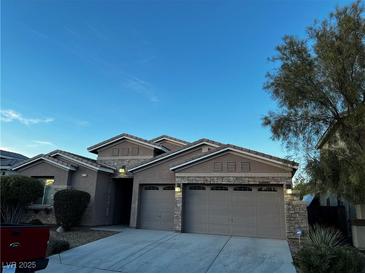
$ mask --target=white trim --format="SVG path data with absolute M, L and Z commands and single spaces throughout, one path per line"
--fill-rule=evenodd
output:
M 218 147 L 220 146 L 212 143 L 206 142 L 208 141 L 204 141 L 199 143 L 198 143 L 192 146 L 182 149 L 170 154 L 152 161 L 149 162 L 135 167 L 131 169 L 129 169 L 130 172 L 134 170 L 139 169 L 145 166 L 147 166 L 151 164 L 155 163 L 161 160 L 166 159 L 173 156 L 189 150 L 194 148 L 203 144 L 210 145 L 214 147 Z
M 247 173 L 225 173 L 221 172 L 223 173 L 176 173 L 175 176 L 180 177 L 261 177 L 280 177 L 291 178 L 291 173 L 251 173 L 253 172 Z
M 162 140 L 167 140 L 174 143 L 183 145 L 187 145 L 189 143 L 187 142 L 183 142 L 175 140 L 170 138 L 165 137 L 161 137 L 163 138 L 160 138 L 156 140 L 153 141 L 153 143 L 156 143 Z
M 96 147 L 89 148 L 88 151 L 91 152 L 105 146 L 123 139 L 127 139 L 141 144 L 147 145 L 147 146 L 156 148 L 165 151 L 165 152 L 169 151 L 167 150 L 162 147 L 155 145 L 154 145 L 150 143 L 144 142 L 140 140 L 135 139 L 131 137 L 126 136 L 122 136 L 118 138 L 108 142 L 100 145 Z
M 76 170 L 75 168 L 66 166 L 62 164 L 51 160 L 45 157 L 41 157 L 37 158 L 33 160 L 22 164 L 12 169 L 13 170 L 17 170 L 22 167 L 30 164 L 37 161 L 42 160 L 43 160 L 57 166 L 59 166 L 65 169 L 70 170 Z
M 100 167 L 101 168 L 95 167 L 84 162 L 76 159 L 72 157 L 66 155 L 58 152 L 53 154 L 50 156 L 59 155 L 72 161 L 74 161 L 80 164 L 90 168 L 91 169 L 98 171 L 103 171 L 111 173 L 114 173 L 114 171 L 115 170 L 106 168 Z
M 229 147 L 228 148 L 224 148 L 215 152 L 195 159 L 178 165 L 170 168 L 172 171 L 179 168 L 190 164 L 201 160 L 215 155 L 221 153 L 225 151 L 233 151 L 241 154 L 248 155 L 252 157 L 265 160 L 269 162 L 271 162 L 287 167 L 298 168 L 298 166 L 291 165 L 289 164 L 285 164 L 279 161 L 258 155 L 250 153 L 240 150 Z

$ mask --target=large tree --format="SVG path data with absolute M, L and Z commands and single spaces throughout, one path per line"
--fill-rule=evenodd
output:
M 276 47 L 277 53 L 271 60 L 276 64 L 275 70 L 267 74 L 267 80 L 265 88 L 277 102 L 279 106 L 278 110 L 270 112 L 263 118 L 263 124 L 271 128 L 273 138 L 282 141 L 288 148 L 297 153 L 304 154 L 307 161 L 307 175 L 319 190 L 329 190 L 345 197 L 356 203 L 365 201 L 365 30 L 364 5 L 360 0 L 351 5 L 337 9 L 322 21 L 308 28 L 305 39 L 301 39 L 293 36 L 284 36 L 282 44 Z M 327 141 L 332 144 L 337 145 L 335 149 L 323 150 L 319 155 L 316 145 L 326 131 L 329 137 Z

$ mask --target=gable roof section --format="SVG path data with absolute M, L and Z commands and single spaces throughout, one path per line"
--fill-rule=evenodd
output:
M 165 152 L 169 151 L 165 149 L 165 148 L 145 139 L 132 135 L 125 133 L 121 133 L 123 134 L 118 135 L 92 146 L 88 147 L 88 151 L 94 153 L 99 149 L 103 147 L 107 146 L 123 139 L 131 140 L 144 145 L 161 150 Z
M 165 153 L 151 159 L 149 159 L 138 164 L 128 170 L 128 171 L 132 172 L 158 162 L 172 157 L 180 154 L 184 152 L 192 149 L 201 145 L 206 144 L 211 145 L 215 147 L 219 147 L 224 145 L 224 144 L 211 140 L 203 138 L 187 145 L 177 150 Z
M 189 142 L 173 137 L 166 135 L 162 135 L 160 136 L 159 136 L 150 140 L 151 142 L 156 143 L 163 140 L 167 140 L 172 142 L 175 143 L 183 145 L 185 145 L 189 144 Z
M 79 155 L 72 153 L 60 150 L 56 150 L 49 153 L 47 154 L 51 156 L 59 155 L 63 157 L 72 161 L 74 161 L 88 168 L 98 171 L 102 171 L 112 173 L 114 173 L 115 169 L 115 168 L 112 167 L 105 164 L 101 164 L 97 162 L 96 161 L 96 160 Z
M 294 169 L 298 169 L 298 163 L 285 159 L 277 157 L 256 151 L 237 146 L 228 144 L 224 146 L 211 150 L 203 154 L 196 156 L 177 165 L 170 168 L 173 171 L 190 165 L 209 158 L 227 151 L 230 151 L 240 153 L 244 155 L 249 156 L 260 159 Z
M 20 163 L 11 169 L 13 170 L 17 170 L 21 168 L 29 165 L 38 161 L 43 160 L 51 164 L 67 170 L 73 170 L 73 171 L 77 169 L 77 166 L 71 164 L 64 161 L 59 160 L 49 156 L 49 155 L 40 154 L 36 156 L 27 160 L 24 162 Z

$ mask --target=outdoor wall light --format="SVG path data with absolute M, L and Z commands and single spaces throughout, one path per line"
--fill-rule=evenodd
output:
M 175 192 L 181 192 L 181 187 L 180 186 L 176 186 L 175 188 Z
M 286 192 L 288 194 L 292 194 L 293 193 L 292 189 L 287 189 Z
M 84 173 L 80 175 L 83 177 L 87 177 L 87 174 Z
M 124 165 L 123 167 L 119 168 L 118 171 L 120 176 L 122 176 L 126 175 L 126 169 Z

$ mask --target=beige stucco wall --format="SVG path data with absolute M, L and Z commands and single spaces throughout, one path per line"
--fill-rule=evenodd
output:
M 55 180 L 54 187 L 58 190 L 67 188 L 71 188 L 87 192 L 90 194 L 90 201 L 81 221 L 81 225 L 97 225 L 112 224 L 112 214 L 110 211 L 113 205 L 113 200 L 107 200 L 111 191 L 113 191 L 113 185 L 111 175 L 107 173 L 93 170 L 85 167 L 74 161 L 67 159 L 67 162 L 72 163 L 79 168 L 75 171 L 68 171 L 52 165 L 42 160 L 33 165 L 31 165 L 19 170 L 19 173 L 26 176 L 39 177 L 43 177 L 54 176 Z M 45 212 L 45 210 L 38 211 L 34 210 L 30 210 L 26 215 L 27 220 L 37 218 L 46 223 L 53 221 L 54 223 L 54 218 Z M 57 156 L 58 159 L 65 160 L 62 156 Z
M 69 177 L 72 172 L 53 165 L 45 161 L 39 161 L 34 163 L 27 166 L 23 167 L 18 170 L 17 169 L 18 174 L 31 177 L 54 177 L 54 186 L 56 187 L 63 188 L 67 188 L 67 186 L 71 184 L 70 183 Z
M 95 206 L 95 222 L 98 225 L 109 225 L 113 223 L 114 209 L 115 188 L 115 184 L 112 179 L 111 176 L 106 173 L 102 172 L 98 172 L 97 179 L 95 197 L 94 196 Z
M 157 151 L 154 148 L 145 146 L 135 142 L 127 140 L 121 140 L 121 141 L 100 149 L 97 153 L 98 153 L 97 162 L 105 164 L 116 168 L 115 176 L 119 176 L 117 170 L 122 167 L 125 166 L 127 169 L 141 162 L 156 156 Z M 113 155 L 113 149 L 119 149 L 119 155 Z M 129 153 L 122 153 L 122 149 L 127 149 Z M 137 149 L 139 153 L 132 153 L 132 149 Z
M 102 148 L 97 151 L 98 155 L 98 159 L 103 158 L 101 157 L 122 156 L 154 156 L 154 150 L 152 147 L 148 147 L 140 144 L 139 143 L 128 140 L 121 140 L 121 141 L 114 143 L 111 145 Z M 119 149 L 119 155 L 113 155 L 113 149 Z M 132 154 L 132 149 L 137 149 L 139 153 L 136 153 Z M 123 149 L 127 149 L 129 153 L 123 154 L 122 152 Z

